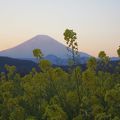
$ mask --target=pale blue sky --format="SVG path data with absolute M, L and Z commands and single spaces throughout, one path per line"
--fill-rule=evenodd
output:
M 116 50 L 117 48 L 120 44 L 120 0 L 0 0 L 0 50 L 1 50 L 12 47 L 38 34 L 47 34 L 61 42 L 64 43 L 63 34 L 64 30 L 67 28 L 71 28 L 78 33 L 79 50 L 82 51 L 89 53 L 89 54 L 97 56 L 98 52 L 101 50 L 105 50 L 109 56 L 116 56 Z

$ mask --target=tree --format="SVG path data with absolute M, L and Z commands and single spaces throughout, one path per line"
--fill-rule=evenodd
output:
M 106 55 L 105 51 L 100 51 L 98 55 L 98 56 L 102 62 L 103 61 L 106 65 L 109 61 L 109 57 Z
M 44 115 L 45 119 L 50 120 L 67 120 L 67 116 L 65 112 L 63 111 L 61 107 L 56 104 L 52 104 L 54 105 L 48 105 L 46 108 L 45 114 Z
M 100 59 L 104 59 L 106 56 L 106 55 L 105 51 L 100 51 L 98 55 L 98 56 Z
M 10 81 L 11 78 L 12 80 L 16 72 L 16 67 L 14 66 L 5 65 L 5 68 L 8 74 L 7 73 L 7 77 Z
M 118 57 L 120 57 L 120 45 L 119 48 L 117 50 Z
M 38 64 L 39 62 L 39 60 L 42 59 L 43 55 L 42 51 L 40 50 L 42 49 L 37 49 L 39 48 L 33 50 L 33 52 L 34 57 L 38 58 L 37 59 Z
M 117 67 L 116 68 L 116 69 L 119 74 L 120 72 L 120 62 L 119 60 Z M 120 45 L 119 48 L 118 47 L 117 52 L 119 59 L 120 60 Z
M 24 110 L 22 107 L 18 107 L 14 108 L 14 109 L 10 114 L 9 120 L 24 120 L 25 119 L 25 115 Z
M 104 71 L 107 69 L 107 65 L 108 65 L 110 59 L 109 56 L 106 55 L 105 51 L 100 51 L 98 55 L 99 59 L 99 64 L 103 72 Z
M 72 60 L 73 60 L 75 66 L 76 61 L 75 63 L 75 58 L 77 54 L 78 56 L 78 44 L 76 40 L 77 39 L 77 35 L 73 30 L 67 29 L 66 29 L 64 33 L 64 38 L 66 42 L 67 46 L 68 45 L 67 49 L 70 53 L 71 52 L 72 56 Z
M 106 90 L 105 99 L 106 103 L 107 102 L 109 110 L 109 113 L 111 113 L 111 115 L 115 116 L 119 115 L 120 118 L 119 112 L 120 110 L 120 105 L 119 107 L 120 103 L 120 94 L 119 96 L 120 92 L 120 84 L 117 84 L 114 88 L 107 91 Z M 118 99 L 115 99 L 116 98 Z
M 52 63 L 50 61 L 46 60 L 41 60 L 40 65 L 41 70 L 44 72 L 48 71 L 51 67 L 52 65 Z
M 90 69 L 95 70 L 97 65 L 97 63 L 96 58 L 92 57 L 90 57 L 87 63 L 87 68 Z
M 76 82 L 76 88 L 78 99 L 79 104 L 77 105 L 78 107 L 78 112 L 80 112 L 80 107 L 81 101 L 80 90 L 80 86 L 82 82 L 81 78 L 82 80 L 82 73 L 80 67 L 76 67 L 73 71 L 73 76 Z

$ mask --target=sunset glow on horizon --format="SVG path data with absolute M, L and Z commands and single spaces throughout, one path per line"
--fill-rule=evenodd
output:
M 116 50 L 120 44 L 120 0 L 64 0 L 29 0 L 1 0 L 0 3 L 0 28 L 1 26 L 0 33 L 0 50 L 2 50 L 10 48 L 15 46 L 39 34 L 44 35 L 42 34 L 48 35 L 52 37 L 62 43 L 65 44 L 64 38 L 63 37 L 63 33 L 66 28 L 68 28 L 72 29 L 77 33 L 79 45 L 79 51 L 85 52 L 91 55 L 96 56 L 97 56 L 98 52 L 102 50 L 106 51 L 106 53 L 110 56 L 117 56 Z

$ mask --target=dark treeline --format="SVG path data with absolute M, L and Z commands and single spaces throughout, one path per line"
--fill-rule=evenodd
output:
M 5 66 L 6 64 L 10 66 L 15 66 L 16 68 L 16 72 L 20 74 L 20 76 L 24 76 L 29 73 L 31 72 L 32 68 L 35 68 L 37 72 L 38 71 L 39 73 L 40 69 L 37 64 L 38 63 L 35 63 L 29 60 L 23 60 L 11 58 L 5 57 L 0 57 L 0 72 L 4 72 L 7 73 L 6 68 L 5 70 Z M 62 66 L 60 65 L 56 65 L 52 64 L 52 67 L 59 67 L 63 69 L 64 71 L 68 72 L 70 68 L 72 69 L 76 67 L 76 66 L 80 66 L 82 71 L 86 70 L 87 68 L 87 64 L 80 64 L 79 62 L 79 64 L 72 66 L 73 67 L 66 65 Z M 109 64 L 107 64 L 106 69 L 106 71 L 111 73 L 115 73 L 117 72 L 116 69 L 117 65 L 118 67 L 119 60 L 114 60 L 116 61 L 109 61 Z M 97 64 L 96 70 L 98 71 L 101 70 L 102 72 L 102 66 L 99 65 L 101 64 Z
M 7 65 L 11 66 L 15 66 L 16 68 L 16 72 L 20 74 L 22 76 L 23 76 L 29 73 L 32 69 L 32 68 L 36 68 L 38 71 L 39 69 L 36 63 L 33 62 L 29 60 L 24 60 L 12 58 L 6 57 L 1 57 L 0 55 L 0 72 L 6 72 L 6 70 L 4 66 L 7 64 Z

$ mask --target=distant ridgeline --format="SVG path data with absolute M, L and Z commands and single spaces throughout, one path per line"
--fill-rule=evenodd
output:
M 37 68 L 35 69 L 39 70 L 39 68 L 36 62 L 34 62 L 35 60 L 35 58 L 33 62 L 30 58 L 30 60 L 25 60 L 17 59 L 6 57 L 0 57 L 0 72 L 5 72 L 5 68 L 4 66 L 6 65 L 15 66 L 17 70 L 17 72 L 21 74 L 21 75 L 25 75 L 29 73 L 32 69 L 33 68 Z M 107 66 L 107 70 L 105 70 L 113 73 L 115 72 L 115 69 L 118 64 L 119 60 L 113 60 L 115 61 L 110 61 L 111 66 Z M 69 66 L 67 65 L 55 65 L 53 64 L 54 67 L 60 67 L 64 70 L 67 71 L 69 70 Z M 86 64 L 79 64 L 82 70 L 85 70 L 86 68 Z M 98 66 L 97 69 L 100 70 L 101 68 L 101 66 Z

